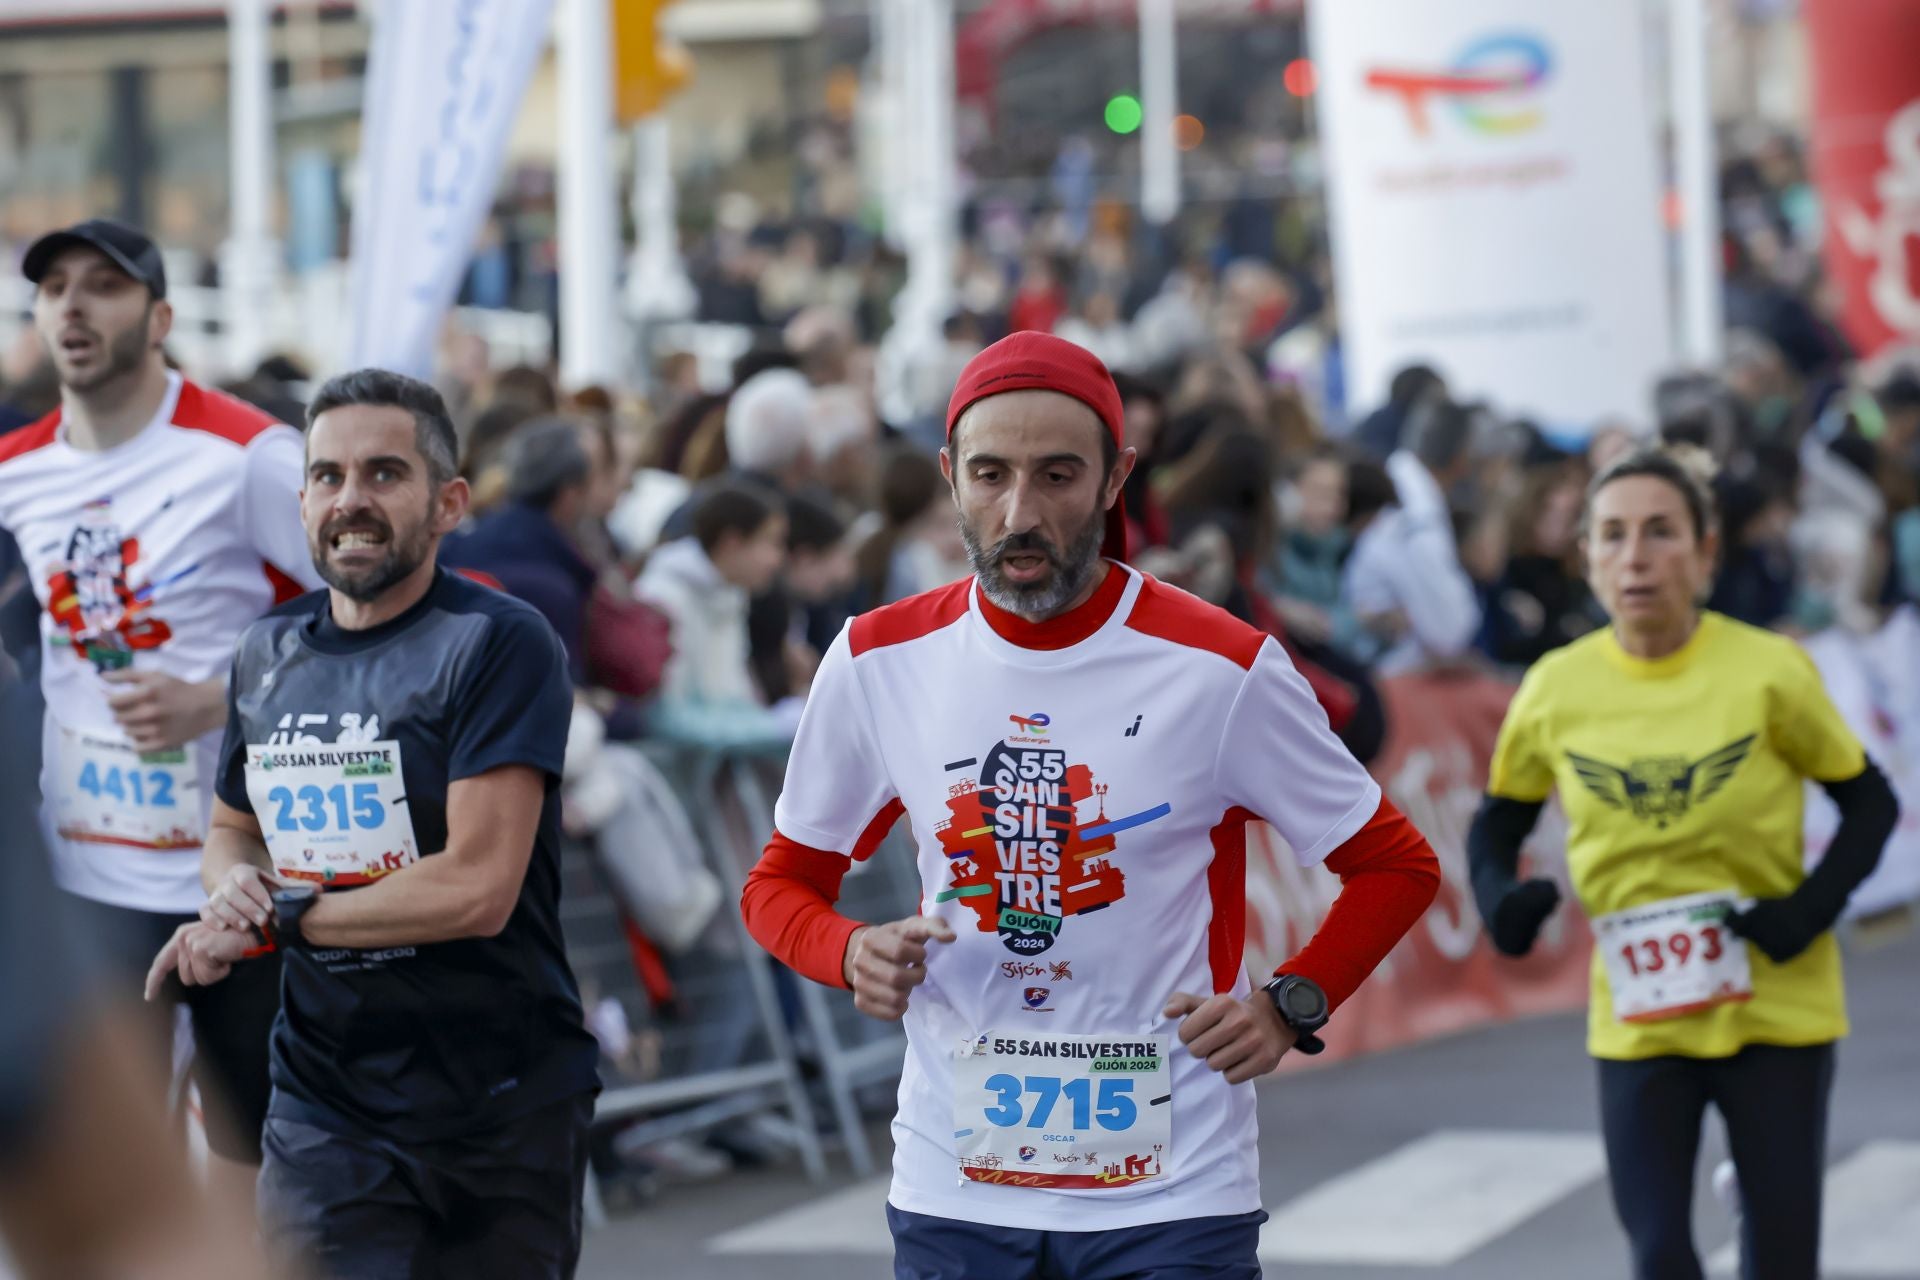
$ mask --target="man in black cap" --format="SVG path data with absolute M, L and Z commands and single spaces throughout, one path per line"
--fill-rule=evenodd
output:
M 153 953 L 206 901 L 200 869 L 233 647 L 242 628 L 269 608 L 316 583 L 298 514 L 303 442 L 298 431 L 169 370 L 161 350 L 173 324 L 161 254 L 146 234 L 117 222 L 92 219 L 44 236 L 28 249 L 22 268 L 35 287 L 32 317 L 61 384 L 61 405 L 40 421 L 0 438 L 0 526 L 16 538 L 39 605 L 40 685 L 44 693 L 42 803 L 54 876 L 121 993 L 133 994 Z M 267 1040 L 278 1003 L 277 963 L 270 960 L 233 985 L 191 993 L 197 1066 L 217 1176 L 248 1203 L 268 1093 Z M 153 1018 L 154 1105 L 161 1101 L 171 1040 L 171 1015 Z

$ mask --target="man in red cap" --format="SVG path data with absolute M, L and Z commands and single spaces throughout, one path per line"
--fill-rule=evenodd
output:
M 1320 1052 L 1319 1030 L 1431 902 L 1439 878 L 1433 853 L 1335 738 L 1311 692 L 1270 636 L 1126 566 L 1120 493 L 1136 457 L 1122 446 L 1120 400 L 1109 372 L 1089 352 L 1049 335 L 1021 332 L 983 351 L 963 372 L 950 403 L 943 455 L 974 577 L 855 618 L 823 658 L 800 728 L 770 840 L 742 895 L 753 936 L 805 977 L 852 990 L 859 1010 L 907 1027 L 888 1214 L 900 1280 L 969 1275 L 1003 1278 L 1257 1277 L 1260 1206 L 1253 1082 L 1290 1050 Z M 1260 988 L 1244 968 L 1244 825 L 1255 818 L 1275 825 L 1304 865 L 1324 863 L 1344 885 L 1320 933 Z M 912 825 L 924 914 L 881 925 L 862 925 L 833 910 L 846 868 L 873 852 L 903 812 Z

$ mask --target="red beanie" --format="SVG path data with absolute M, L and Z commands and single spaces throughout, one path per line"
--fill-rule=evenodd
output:
M 1118 390 L 1108 368 L 1087 349 L 1044 332 L 1022 330 L 1002 339 L 976 355 L 962 371 L 948 406 L 946 434 L 950 442 L 956 423 L 970 406 L 993 395 L 1022 390 L 1048 390 L 1080 400 L 1097 414 L 1119 449 L 1124 447 L 1124 411 Z M 1102 555 L 1120 561 L 1126 558 L 1126 525 L 1123 500 L 1118 497 L 1107 513 Z

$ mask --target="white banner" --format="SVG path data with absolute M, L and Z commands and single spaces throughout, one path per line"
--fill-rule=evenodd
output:
M 1648 112 L 1637 3 L 1546 3 L 1536 0 L 1315 0 L 1309 11 L 1349 402 L 1362 414 L 1383 403 L 1392 374 L 1411 363 L 1433 365 L 1458 396 L 1490 399 L 1500 410 L 1532 416 L 1550 429 L 1583 433 L 1605 416 L 1646 420 L 1654 380 L 1670 361 L 1669 302 L 1663 264 L 1653 127 Z
M 1842 627 L 1831 627 L 1803 641 L 1837 710 L 1860 739 L 1868 755 L 1888 779 L 1902 807 L 1899 822 L 1883 850 L 1877 869 L 1850 897 L 1847 916 L 1868 915 L 1908 905 L 1920 905 L 1920 663 L 1920 611 L 1909 605 L 1896 609 L 1876 632 L 1861 635 Z M 1810 861 L 1823 855 L 1839 824 L 1838 808 L 1818 787 L 1807 786 L 1806 845 Z
M 352 367 L 373 365 L 423 377 L 431 375 L 440 323 L 460 284 L 476 236 L 494 197 L 507 139 L 531 72 L 546 46 L 552 0 L 408 0 L 380 6 L 373 35 L 362 124 L 361 172 L 352 225 Z

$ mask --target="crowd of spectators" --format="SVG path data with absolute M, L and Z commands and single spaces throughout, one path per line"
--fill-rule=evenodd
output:
M 1116 370 L 1138 466 L 1125 491 L 1133 562 L 1280 637 L 1357 755 L 1371 757 L 1391 731 L 1378 686 L 1399 673 L 1479 669 L 1510 674 L 1605 622 L 1586 584 L 1579 553 L 1582 494 L 1594 471 L 1643 436 L 1694 442 L 1714 455 L 1723 544 L 1710 606 L 1758 627 L 1869 638 L 1912 619 L 1920 577 L 1920 364 L 1900 353 L 1863 363 L 1847 347 L 1820 275 L 1811 194 L 1795 148 L 1775 138 L 1725 167 L 1727 357 L 1718 368 L 1678 371 L 1658 386 L 1639 421 L 1539 424 L 1467 395 L 1424 365 L 1402 370 L 1383 404 L 1356 402 L 1343 386 L 1328 260 L 1312 208 L 1294 196 L 1199 209 L 1163 233 L 1130 231 L 1124 211 L 1095 203 L 1077 240 L 1065 211 L 1042 207 L 1018 225 L 974 208 L 943 344 L 906 372 L 898 412 L 883 413 L 875 359 L 901 263 L 845 224 L 721 225 L 693 258 L 704 319 L 742 325 L 753 341 L 721 388 L 703 381 L 693 352 L 661 351 L 633 388 L 564 388 L 543 368 L 449 367 L 441 383 L 458 412 L 475 513 L 443 558 L 536 604 L 562 636 L 579 693 L 567 781 L 569 829 L 597 842 L 632 916 L 668 955 L 710 941 L 723 895 L 691 852 L 631 838 L 660 794 L 645 745 L 776 754 L 791 736 L 818 657 L 850 616 L 963 576 L 968 568 L 935 450 L 945 400 L 964 361 L 1013 329 L 1048 329 L 1091 349 Z M 56 396 L 25 347 L 0 362 L 0 426 L 33 420 Z M 228 388 L 297 422 L 305 371 L 281 358 Z M 1266 245 L 1266 257 L 1235 252 L 1249 238 Z

